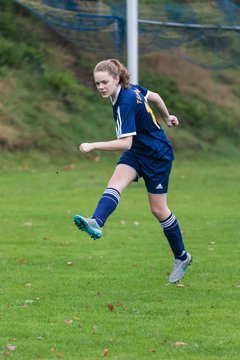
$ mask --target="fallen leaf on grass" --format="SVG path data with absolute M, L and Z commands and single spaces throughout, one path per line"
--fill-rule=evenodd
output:
M 158 342 L 162 345 L 163 345 L 167 344 L 168 340 L 166 339 L 162 339 Z
M 64 353 L 58 352 L 54 355 L 59 358 L 63 358 L 64 357 Z
M 138 267 L 140 265 L 138 263 L 134 263 L 130 265 L 133 267 Z
M 109 349 L 105 348 L 102 353 L 102 356 L 106 357 L 107 356 L 108 356 L 110 352 Z
M 185 346 L 188 344 L 184 342 L 179 341 L 174 343 L 174 347 L 178 347 Z
M 71 244 L 71 242 L 67 241 L 62 241 L 64 242 L 60 242 L 59 245 L 64 246 L 70 246 Z
M 11 344 L 7 344 L 6 347 L 9 351 L 16 351 L 16 346 Z
M 215 249 L 211 247 L 208 247 L 208 251 L 215 251 Z
M 109 311 L 114 311 L 114 307 L 113 304 L 108 304 L 108 307 Z
M 33 304 L 34 300 L 30 299 L 26 299 L 25 302 L 25 304 Z
M 32 227 L 32 222 L 25 222 L 23 225 L 23 226 L 28 227 Z
M 25 259 L 20 259 L 19 261 L 19 265 L 23 265 L 28 263 L 29 262 Z
M 41 341 L 45 338 L 42 336 L 37 336 L 36 339 L 40 341 Z
M 96 331 L 97 329 L 97 325 L 93 325 L 92 328 L 93 331 Z
M 153 353 L 157 351 L 154 349 L 149 349 L 149 352 Z
M 7 308 L 12 308 L 13 306 L 14 305 L 9 303 L 7 304 L 6 305 Z
M 60 358 L 64 357 L 64 353 L 58 352 L 56 348 L 52 347 L 50 351 L 53 353 L 54 353 L 55 356 L 59 358 Z
M 63 166 L 63 169 L 67 171 L 69 170 L 73 170 L 76 169 L 76 165 L 74 164 L 67 164 Z
M 176 285 L 178 286 L 176 287 L 185 287 L 185 285 L 180 283 Z

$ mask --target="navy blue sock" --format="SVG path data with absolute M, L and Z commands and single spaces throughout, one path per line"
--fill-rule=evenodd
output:
M 168 218 L 163 221 L 159 221 L 163 229 L 164 233 L 168 240 L 169 244 L 176 259 L 186 260 L 187 256 L 183 242 L 181 231 L 178 223 L 176 218 L 172 212 L 171 214 Z
M 116 189 L 112 188 L 106 188 L 100 200 L 99 201 L 94 213 L 92 216 L 92 218 L 96 219 L 100 227 L 103 227 L 107 219 L 112 213 L 116 208 L 120 199 L 120 194 Z

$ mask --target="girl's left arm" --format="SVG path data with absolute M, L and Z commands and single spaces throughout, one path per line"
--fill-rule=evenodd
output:
M 179 124 L 179 122 L 176 116 L 174 115 L 170 115 L 166 106 L 163 100 L 158 93 L 157 93 L 150 91 L 149 90 L 148 100 L 153 103 L 161 117 L 164 120 L 168 127 L 178 126 Z

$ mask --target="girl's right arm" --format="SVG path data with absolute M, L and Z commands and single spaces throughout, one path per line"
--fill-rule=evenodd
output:
M 79 150 L 84 153 L 86 153 L 90 152 L 94 150 L 115 151 L 120 151 L 130 149 L 132 145 L 132 136 L 126 136 L 128 137 L 123 137 L 119 139 L 101 142 L 83 143 L 79 146 Z

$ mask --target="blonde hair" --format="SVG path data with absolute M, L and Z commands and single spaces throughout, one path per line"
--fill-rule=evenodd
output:
M 95 67 L 93 73 L 104 71 L 110 73 L 108 74 L 115 78 L 119 75 L 119 83 L 122 87 L 126 89 L 130 86 L 130 75 L 126 67 L 122 64 L 116 59 L 109 59 L 99 62 Z

